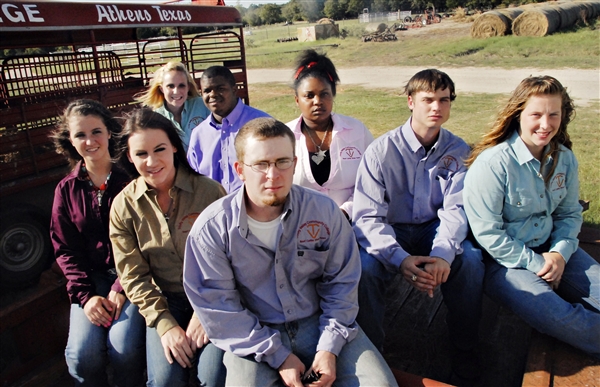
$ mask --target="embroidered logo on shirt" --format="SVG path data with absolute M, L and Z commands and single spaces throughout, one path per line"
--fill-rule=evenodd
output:
M 551 191 L 555 191 L 566 188 L 565 187 L 566 179 L 566 175 L 563 173 L 559 173 L 554 176 L 554 177 L 551 182 Z
M 356 160 L 361 158 L 361 153 L 359 149 L 355 147 L 351 146 L 347 147 L 344 147 L 340 152 L 340 158 L 343 160 Z
M 298 231 L 297 236 L 299 243 L 307 243 L 320 241 L 328 239 L 330 235 L 330 231 L 328 227 L 325 223 L 316 220 L 312 220 L 305 223 L 301 225 Z
M 191 118 L 189 121 L 188 128 L 190 125 L 193 129 L 194 128 L 204 121 L 204 118 L 200 116 L 198 116 Z
M 189 213 L 181 219 L 177 226 L 178 230 L 185 234 L 189 233 L 195 221 L 199 215 L 201 213 Z
M 438 165 L 438 169 L 440 169 L 447 170 L 451 172 L 455 172 L 458 170 L 459 166 L 458 162 L 454 156 L 450 155 L 446 155 L 439 161 Z

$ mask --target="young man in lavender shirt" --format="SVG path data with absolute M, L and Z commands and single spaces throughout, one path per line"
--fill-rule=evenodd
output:
M 332 386 L 390 386 L 397 385 L 385 361 L 355 321 L 358 310 L 357 288 L 360 275 L 360 262 L 354 234 L 348 222 L 333 200 L 322 194 L 293 184 L 294 167 L 296 163 L 294 134 L 286 125 L 271 118 L 260 118 L 247 123 L 238 133 L 235 143 L 237 154 L 235 169 L 243 183 L 242 188 L 210 206 L 197 219 L 187 239 L 184 269 L 184 285 L 189 298 L 211 341 L 226 352 L 224 362 L 228 370 L 226 384 L 233 386 Z M 313 385 L 302 376 L 318 379 Z
M 217 181 L 225 188 L 226 192 L 231 193 L 241 186 L 242 182 L 238 177 L 234 169 L 236 158 L 234 143 L 235 136 L 243 125 L 255 118 L 270 116 L 266 113 L 246 105 L 236 96 L 236 84 L 235 77 L 227 67 L 221 66 L 212 66 L 205 70 L 201 78 L 201 95 L 211 114 L 192 131 L 187 155 L 190 166 L 196 171 Z
M 466 171 L 463 161 L 469 154 L 470 148 L 465 142 L 442 127 L 449 117 L 452 102 L 455 98 L 454 84 L 447 74 L 434 69 L 420 71 L 410 79 L 405 88 L 412 115 L 406 123 L 375 140 L 366 151 L 359 167 L 354 195 L 353 224 L 360 248 L 362 271 L 359 289 L 359 301 L 360 309 L 357 321 L 374 344 L 381 350 L 384 342 L 383 320 L 385 311 L 385 291 L 398 272 L 413 286 L 432 297 L 435 288 L 440 286 L 448 310 L 447 321 L 452 351 L 453 374 L 451 380 L 454 384 L 469 385 L 478 377 L 478 361 L 476 351 L 478 344 L 478 327 L 481 314 L 482 288 L 484 269 L 481 252 L 467 240 L 468 226 L 462 200 L 463 181 Z

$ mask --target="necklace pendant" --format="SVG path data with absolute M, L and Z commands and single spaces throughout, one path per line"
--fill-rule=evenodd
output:
M 323 151 L 319 149 L 318 152 L 317 152 L 311 156 L 311 160 L 317 165 L 319 165 L 325 158 L 325 151 Z

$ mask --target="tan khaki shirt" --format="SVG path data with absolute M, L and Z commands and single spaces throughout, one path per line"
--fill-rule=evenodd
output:
M 183 264 L 186 238 L 196 218 L 209 204 L 226 194 L 221 185 L 208 177 L 192 174 L 183 168 L 178 168 L 174 186 L 170 192 L 173 202 L 172 214 L 167 222 L 158 204 L 156 191 L 147 186 L 143 178 L 139 177 L 133 181 L 114 199 L 110 216 L 110 238 L 112 243 L 116 268 L 127 297 L 138 307 L 148 326 L 155 327 L 160 336 L 178 324 L 169 311 L 167 301 L 160 290 L 184 294 L 183 283 Z

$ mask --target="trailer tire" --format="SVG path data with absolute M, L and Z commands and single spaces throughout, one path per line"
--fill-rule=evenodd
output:
M 9 217 L 3 216 L 2 223 L 0 227 L 0 287 L 21 288 L 30 286 L 38 282 L 41 274 L 49 262 L 50 242 L 48 230 L 36 219 L 27 215 L 15 214 Z
M 411 17 L 410 16 L 406 16 L 403 21 L 405 22 L 403 23 L 411 23 L 413 21 Z

